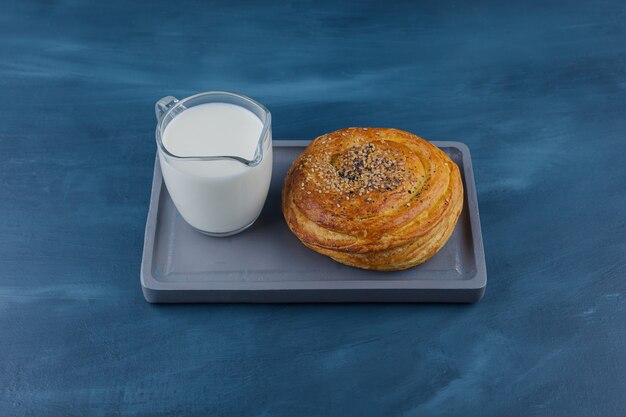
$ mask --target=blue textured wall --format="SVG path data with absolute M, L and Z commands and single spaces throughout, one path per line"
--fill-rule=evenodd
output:
M 372 1 L 341 5 L 330 2 L 263 6 L 258 2 L 124 1 L 4 1 L 0 8 L 0 392 L 0 416 L 204 415 L 209 416 L 626 416 L 626 4 L 621 1 L 585 2 L 423 2 L 416 4 Z M 399 127 L 433 140 L 459 140 L 469 145 L 473 153 L 489 276 L 486 296 L 478 305 L 192 306 L 156 306 L 145 303 L 139 286 L 139 266 L 155 148 L 153 102 L 165 95 L 183 96 L 210 89 L 232 90 L 252 96 L 273 110 L 275 138 L 308 139 L 341 127 L 359 125 Z

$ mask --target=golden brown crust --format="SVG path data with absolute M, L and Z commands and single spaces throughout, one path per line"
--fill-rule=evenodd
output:
M 420 264 L 432 257 L 448 240 L 454 229 L 463 205 L 463 188 L 458 167 L 446 154 L 427 141 L 405 131 L 385 128 L 348 128 L 317 137 L 293 163 L 286 177 L 282 195 L 282 211 L 290 229 L 307 247 L 350 266 L 383 271 L 404 269 Z

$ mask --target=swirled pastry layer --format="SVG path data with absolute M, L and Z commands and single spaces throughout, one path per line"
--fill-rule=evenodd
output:
M 321 136 L 314 140 L 294 162 L 287 175 L 282 193 L 282 210 L 288 226 L 304 245 L 341 263 L 355 267 L 384 271 L 405 269 L 422 263 L 430 258 L 445 245 L 455 227 L 463 205 L 463 189 L 459 168 L 445 153 L 424 139 L 405 131 L 383 128 L 347 128 Z

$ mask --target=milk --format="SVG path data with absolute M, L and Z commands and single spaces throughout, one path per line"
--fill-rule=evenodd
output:
M 253 159 L 258 141 L 264 125 L 257 116 L 247 109 L 233 104 L 225 103 L 206 103 L 187 109 L 173 119 L 167 126 L 164 132 L 162 140 L 169 152 L 179 156 L 217 156 L 232 155 L 242 157 L 246 159 Z
M 234 233 L 250 225 L 259 215 L 266 199 L 271 177 L 272 157 L 271 136 L 263 143 L 263 157 L 260 163 L 252 167 L 241 162 L 229 159 L 192 161 L 174 158 L 159 149 L 159 156 L 164 179 L 169 193 L 181 216 L 192 226 L 201 231 L 216 235 Z M 169 152 L 177 156 L 235 156 L 253 161 L 264 124 L 255 114 L 241 106 L 225 103 L 216 102 L 196 105 L 183 111 L 167 124 L 161 135 L 162 144 Z

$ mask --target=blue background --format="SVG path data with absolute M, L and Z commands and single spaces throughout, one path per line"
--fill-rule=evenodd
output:
M 356 2 L 342 5 L 332 1 L 263 5 L 259 2 L 129 1 L 2 1 L 0 17 L 0 385 L 0 416 L 155 416 L 178 415 L 231 416 L 626 416 L 626 5 L 623 1 L 571 2 Z M 307 139 L 346 126 L 388 126 L 409 130 L 429 139 L 465 141 L 473 153 L 489 276 L 486 297 L 476 305 L 228 305 L 155 306 L 144 302 L 139 283 L 141 251 L 155 151 L 153 103 L 163 95 L 185 96 L 214 88 L 244 93 L 267 105 L 273 113 L 276 139 Z

